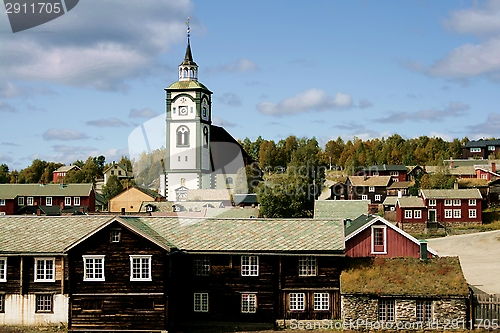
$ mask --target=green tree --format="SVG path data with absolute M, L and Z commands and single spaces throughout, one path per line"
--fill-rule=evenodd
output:
M 314 206 L 315 190 L 313 185 L 309 183 L 308 177 L 295 173 L 286 173 L 280 174 L 275 174 L 267 177 L 265 181 L 259 186 L 257 193 L 261 208 L 260 215 L 269 218 L 287 218 L 312 217 Z
M 9 183 L 10 179 L 9 168 L 7 164 L 1 164 L 0 167 L 0 183 Z
M 234 193 L 237 194 L 255 193 L 256 189 L 262 180 L 262 172 L 256 163 L 254 163 L 241 168 L 238 170 L 235 181 Z
M 108 180 L 106 184 L 103 186 L 102 193 L 104 200 L 105 204 L 107 204 L 111 198 L 112 198 L 122 192 L 124 188 L 122 184 L 116 175 L 111 175 Z

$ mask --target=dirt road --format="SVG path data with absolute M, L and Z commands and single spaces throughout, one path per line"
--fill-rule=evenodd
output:
M 428 246 L 437 251 L 440 256 L 459 256 L 462 268 L 466 279 L 468 283 L 488 293 L 495 293 L 500 294 L 500 231 L 491 231 L 471 234 L 450 236 L 428 240 Z

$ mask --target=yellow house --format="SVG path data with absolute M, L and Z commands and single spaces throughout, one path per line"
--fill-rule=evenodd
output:
M 114 197 L 110 199 L 108 204 L 109 212 L 125 213 L 132 212 L 139 212 L 142 202 L 147 201 L 165 201 L 165 198 L 155 191 L 144 188 L 138 187 L 132 187 L 125 190 L 121 193 Z

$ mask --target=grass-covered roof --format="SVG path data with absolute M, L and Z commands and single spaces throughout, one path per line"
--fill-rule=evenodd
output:
M 467 296 L 469 291 L 467 283 L 463 275 L 458 257 L 440 257 L 422 261 L 417 258 L 362 258 L 354 260 L 341 274 L 341 294 L 358 294 L 384 296 L 413 296 L 417 297 L 448 296 Z

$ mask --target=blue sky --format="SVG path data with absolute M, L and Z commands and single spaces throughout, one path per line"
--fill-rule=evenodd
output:
M 7 163 L 11 170 L 25 168 L 36 158 L 68 164 L 76 160 L 103 154 L 109 162 L 128 154 L 128 138 L 134 128 L 165 112 L 164 88 L 177 80 L 177 67 L 183 59 L 186 45 L 186 19 L 190 16 L 192 55 L 200 68 L 199 81 L 212 90 L 214 123 L 223 126 L 237 139 L 261 137 L 277 141 L 290 135 L 316 137 L 321 144 L 340 136 L 344 139 L 386 137 L 396 133 L 404 137 L 438 136 L 444 139 L 497 137 L 500 129 L 500 1 L 451 1 L 285 0 L 281 1 L 187 0 L 82 0 L 73 10 L 50 22 L 22 32 L 12 33 L 5 10 L 0 11 L 0 163 Z

